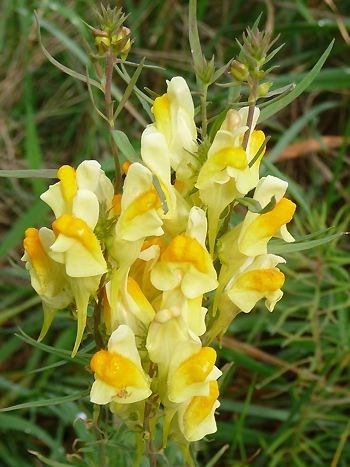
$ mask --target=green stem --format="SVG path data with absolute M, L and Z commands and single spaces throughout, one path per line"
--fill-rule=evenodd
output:
M 257 91 L 258 81 L 256 80 L 255 79 L 252 85 L 251 92 L 249 100 L 250 102 L 247 119 L 247 123 L 248 128 L 245 134 L 244 133 L 243 145 L 243 149 L 246 150 L 248 145 L 249 137 L 251 133 L 252 129 L 253 120 L 257 97 Z
M 119 158 L 119 151 L 113 136 L 114 124 L 113 113 L 112 90 L 112 81 L 114 66 L 114 58 L 112 49 L 109 49 L 107 54 L 106 69 L 105 98 L 106 115 L 108 120 L 108 124 L 110 136 L 110 143 L 114 160 L 116 176 L 115 185 L 115 193 L 119 193 L 121 186 L 121 168 Z
M 203 90 L 201 96 L 201 107 L 202 127 L 202 140 L 203 138 L 203 141 L 207 134 L 207 127 L 208 123 L 207 118 L 207 96 L 208 86 L 207 84 L 203 84 Z
M 150 467 L 157 467 L 156 453 L 154 450 L 152 437 L 151 422 L 153 408 L 153 404 L 150 402 L 149 398 L 145 403 L 143 428 L 144 434 L 144 438 L 146 441 L 147 449 L 150 463 Z M 150 364 L 149 375 L 152 379 L 156 371 L 157 366 L 153 363 Z

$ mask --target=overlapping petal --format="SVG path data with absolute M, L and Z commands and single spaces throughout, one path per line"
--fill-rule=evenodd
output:
M 94 354 L 90 363 L 90 367 L 95 374 L 95 381 L 92 386 L 90 396 L 91 402 L 102 405 L 112 402 L 112 401 L 120 404 L 127 404 L 143 400 L 150 396 L 151 392 L 147 376 L 142 367 L 140 357 L 136 346 L 135 337 L 131 329 L 125 325 L 120 325 L 112 334 L 108 343 L 108 350 L 101 350 Z

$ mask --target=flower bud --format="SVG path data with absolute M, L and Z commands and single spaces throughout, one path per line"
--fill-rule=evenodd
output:
M 95 44 L 98 50 L 99 54 L 103 55 L 109 48 L 111 44 L 109 37 L 103 34 L 104 35 L 97 35 L 95 38 Z
M 111 46 L 112 44 L 113 51 L 116 56 L 120 56 L 122 60 L 126 59 L 131 47 L 130 33 L 130 29 L 126 27 L 122 27 L 120 31 L 116 34 L 112 35 L 111 42 Z
M 243 64 L 236 60 L 233 60 L 231 64 L 230 71 L 231 75 L 238 81 L 245 82 L 249 76 L 249 72 L 247 66 Z
M 265 97 L 268 93 L 273 83 L 271 82 L 266 82 L 264 83 L 263 83 L 258 86 L 257 95 L 259 97 Z

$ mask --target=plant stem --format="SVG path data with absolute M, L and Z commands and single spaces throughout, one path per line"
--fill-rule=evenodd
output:
M 207 94 L 208 86 L 207 84 L 203 84 L 203 90 L 201 96 L 201 107 L 202 127 L 202 138 L 204 141 L 204 139 L 207 134 Z
M 101 279 L 99 289 L 97 295 L 97 302 L 95 303 L 93 316 L 94 318 L 94 337 L 97 348 L 100 349 L 104 348 L 104 344 L 103 339 L 99 330 L 100 321 L 101 317 L 101 306 L 103 298 L 104 290 L 104 285 L 102 285 L 104 282 L 105 274 Z
M 157 465 L 156 454 L 154 451 L 152 439 L 152 435 L 150 425 L 150 417 L 152 409 L 152 404 L 148 403 L 147 401 L 145 405 L 144 418 L 144 423 L 143 427 L 145 434 L 147 434 L 148 438 L 146 443 L 147 445 L 147 449 L 150 463 L 150 467 L 156 467 Z
M 150 463 L 150 467 L 157 467 L 157 463 L 156 454 L 153 447 L 152 435 L 150 423 L 153 406 L 151 402 L 148 401 L 151 399 L 148 399 L 145 404 L 144 415 L 144 420 L 143 427 L 147 448 Z M 153 363 L 151 363 L 149 373 L 150 379 L 154 376 L 157 366 Z
M 247 119 L 247 123 L 248 128 L 245 134 L 244 133 L 243 145 L 243 149 L 246 150 L 248 145 L 249 138 L 251 133 L 253 121 L 255 106 L 256 106 L 257 90 L 258 83 L 256 79 L 252 83 L 250 98 L 249 97 L 250 102 Z
M 105 95 L 105 99 L 106 115 L 108 120 L 108 124 L 110 136 L 110 141 L 115 167 L 116 174 L 115 187 L 115 193 L 119 193 L 121 186 L 121 170 L 119 158 L 119 151 L 113 136 L 114 125 L 113 114 L 112 89 L 112 81 L 114 65 L 114 58 L 112 49 L 110 49 L 107 54 L 106 65 L 106 72 Z

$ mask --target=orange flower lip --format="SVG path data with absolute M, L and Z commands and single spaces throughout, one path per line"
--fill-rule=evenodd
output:
M 25 237 L 23 243 L 24 248 L 30 259 L 36 272 L 40 275 L 45 273 L 49 267 L 50 263 L 50 259 L 45 251 L 43 247 L 40 239 L 39 232 L 36 228 L 28 228 L 25 232 Z
M 64 165 L 58 169 L 57 173 L 57 177 L 61 183 L 60 187 L 61 187 L 62 194 L 66 202 L 71 205 L 74 198 L 76 196 L 78 187 L 77 188 L 76 172 L 74 168 L 68 165 Z
M 98 378 L 107 384 L 117 389 L 121 389 L 131 387 L 143 386 L 144 380 L 142 373 L 131 360 L 117 353 L 105 350 L 101 350 L 94 354 L 89 365 Z
M 285 279 L 284 274 L 276 268 L 269 268 L 267 269 L 253 270 L 245 272 L 238 277 L 235 282 L 234 285 L 235 288 L 241 288 L 247 290 L 255 290 L 262 293 L 269 292 L 273 292 L 279 289 L 283 286 Z
M 175 262 L 180 263 L 191 263 L 200 273 L 207 273 L 209 269 L 210 258 L 207 252 L 199 242 L 195 239 L 185 235 L 178 235 L 171 241 L 161 256 L 161 261 Z
M 62 234 L 70 238 L 77 240 L 89 251 L 94 255 L 98 255 L 101 253 L 101 249 L 100 244 L 97 238 L 86 222 L 79 218 L 73 216 L 69 214 L 64 214 L 54 221 L 52 225 L 55 235 Z

